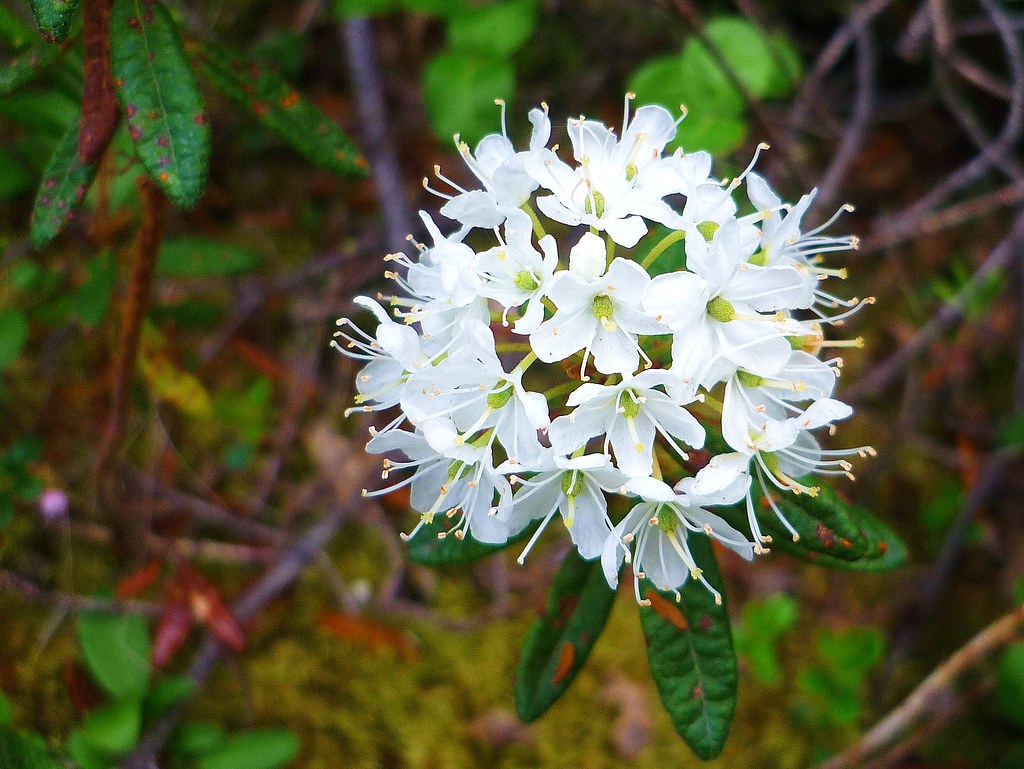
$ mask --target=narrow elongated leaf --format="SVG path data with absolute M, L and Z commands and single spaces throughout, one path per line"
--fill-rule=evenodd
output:
M 111 55 L 117 93 L 135 149 L 150 175 L 177 206 L 187 208 L 195 204 L 205 188 L 210 150 L 210 132 L 198 83 L 183 49 L 175 24 L 166 8 L 155 0 L 114 0 L 110 21 Z
M 759 520 L 765 533 L 773 537 L 772 548 L 825 567 L 870 571 L 881 571 L 897 567 L 905 561 L 906 547 L 894 532 L 864 509 L 841 499 L 834 490 L 814 479 L 807 481 L 821 488 L 817 495 L 782 493 L 772 489 L 769 493 L 800 536 L 796 542 L 772 511 L 763 491 L 755 486 L 753 499 L 761 501 Z M 724 516 L 741 526 L 746 514 L 733 511 Z
M 19 16 L 4 5 L 0 5 L 0 39 L 10 48 L 17 51 L 36 39 L 34 31 L 29 26 L 25 24 Z
M 29 323 L 24 311 L 18 308 L 5 308 L 0 310 L 0 371 L 8 367 L 18 356 L 24 347 L 29 335 Z
M 43 38 L 50 43 L 62 42 L 67 37 L 76 10 L 78 6 L 78 0 L 30 0 L 30 4 L 40 32 Z
M 209 82 L 229 100 L 253 114 L 259 122 L 274 132 L 310 162 L 339 173 L 361 177 L 366 175 L 366 162 L 352 141 L 334 123 L 271 68 L 253 61 L 227 48 L 213 44 L 196 45 L 202 73 Z
M 167 276 L 190 277 L 203 277 L 219 275 L 232 275 L 253 271 L 259 267 L 259 255 L 246 248 L 230 243 L 205 238 L 189 237 L 168 238 L 162 245 L 158 255 L 157 274 Z
M 521 532 L 504 543 L 498 544 L 491 544 L 479 542 L 468 535 L 461 539 L 453 535 L 447 536 L 454 523 L 453 519 L 441 516 L 432 523 L 424 525 L 420 531 L 409 541 L 409 556 L 415 562 L 423 565 L 436 566 L 457 565 L 471 563 L 496 553 L 523 540 L 534 532 L 537 524 L 532 524 Z M 439 539 L 438 534 L 446 535 Z
M 70 124 L 57 145 L 44 173 L 37 195 L 30 220 L 30 241 L 34 248 L 41 249 L 50 243 L 66 224 L 75 208 L 80 204 L 97 171 L 97 164 L 83 164 L 78 157 L 78 135 L 79 123 L 76 118 Z
M 641 593 L 651 604 L 640 608 L 641 623 L 647 640 L 649 666 L 660 696 L 676 730 L 697 756 L 705 760 L 718 756 L 724 746 L 735 710 L 737 683 L 737 663 L 725 604 L 718 605 L 710 591 L 694 579 L 689 579 L 679 590 L 678 600 L 673 591 L 661 592 L 645 579 L 641 584 Z M 709 540 L 703 536 L 690 535 L 688 543 L 694 558 L 704 569 L 703 575 L 713 587 L 724 595 L 724 588 Z
M 25 51 L 9 62 L 0 72 L 0 96 L 6 95 L 28 83 L 46 71 L 62 54 L 62 48 L 40 44 Z
M 614 602 L 616 592 L 608 586 L 599 560 L 584 561 L 573 548 L 563 561 L 550 589 L 546 609 L 531 625 L 524 643 L 522 656 L 517 669 L 515 693 L 518 716 L 525 722 L 533 721 L 545 713 L 565 692 L 584 665 L 605 624 Z

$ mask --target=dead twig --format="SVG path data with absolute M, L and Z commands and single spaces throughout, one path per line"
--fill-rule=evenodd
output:
M 7 569 L 0 569 L 0 590 L 9 591 L 17 594 L 24 599 L 36 603 L 54 606 L 71 611 L 106 611 L 121 614 L 135 614 L 152 617 L 160 616 L 161 608 L 158 604 L 145 601 L 130 599 L 116 601 L 69 594 L 43 587 L 30 579 Z
M 859 765 L 869 758 L 876 755 L 895 742 L 917 723 L 931 714 L 944 693 L 950 690 L 961 675 L 981 662 L 990 654 L 1017 639 L 1024 621 L 1024 605 L 1017 607 L 994 622 L 957 651 L 931 673 L 904 701 L 860 739 L 858 743 L 843 753 L 819 765 L 816 769 L 842 769 Z

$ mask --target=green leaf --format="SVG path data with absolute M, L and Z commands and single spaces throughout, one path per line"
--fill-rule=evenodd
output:
M 800 539 L 794 542 L 789 532 L 775 516 L 766 502 L 762 501 L 759 519 L 764 532 L 773 537 L 772 548 L 825 567 L 870 571 L 882 571 L 898 567 L 904 563 L 906 556 L 905 546 L 894 532 L 864 509 L 843 500 L 828 486 L 817 484 L 821 490 L 817 495 L 781 493 L 773 489 L 769 492 L 786 518 L 799 534 Z M 741 526 L 746 514 L 735 509 L 723 516 Z M 754 500 L 764 499 L 762 490 L 754 486 Z
M 177 729 L 170 742 L 169 747 L 172 752 L 183 757 L 193 757 L 207 754 L 224 744 L 225 736 L 223 730 L 218 724 L 203 722 L 185 723 Z
M 178 237 L 165 240 L 159 250 L 156 269 L 158 275 L 181 277 L 200 277 L 234 275 L 256 270 L 259 266 L 259 255 L 241 246 L 211 239 L 195 237 Z
M 149 691 L 143 703 L 143 713 L 148 718 L 153 718 L 162 715 L 187 698 L 196 690 L 196 684 L 192 679 L 184 676 L 174 676 L 156 683 Z
M 97 164 L 83 164 L 78 157 L 78 119 L 72 121 L 64 135 L 59 141 L 43 175 L 31 216 L 30 242 L 37 249 L 45 248 L 63 228 L 74 210 L 82 200 L 97 171 Z
M 277 728 L 248 731 L 230 738 L 215 750 L 200 758 L 197 762 L 198 769 L 276 769 L 288 763 L 298 754 L 299 740 L 291 731 Z
M 8 95 L 0 100 L 0 113 L 37 135 L 29 138 L 51 138 L 55 140 L 74 128 L 76 143 L 79 117 L 79 105 L 64 92 L 55 90 L 42 90 L 26 89 Z
M 0 371 L 4 370 L 14 362 L 26 344 L 29 332 L 29 326 L 27 318 L 24 312 L 17 308 L 5 308 L 0 311 Z
M 61 42 L 66 39 L 73 19 L 78 6 L 78 0 L 30 0 L 30 4 L 42 37 L 48 42 L 53 43 Z
M 0 72 L 0 96 L 7 95 L 31 81 L 46 71 L 62 54 L 62 48 L 46 45 L 37 45 L 22 53 L 6 65 Z
M 193 206 L 202 194 L 206 183 L 210 150 L 210 132 L 199 87 L 180 41 L 175 24 L 166 8 L 159 2 L 144 3 L 140 0 L 114 0 L 110 21 L 112 63 L 118 95 L 136 151 L 150 175 L 176 205 L 185 209 Z
M 145 620 L 139 616 L 119 615 L 103 612 L 82 612 L 78 619 L 78 633 L 86 663 L 96 682 L 109 694 L 116 699 L 129 699 L 140 700 L 149 688 L 151 668 L 150 661 L 151 652 L 149 632 Z
M 205 78 L 229 100 L 253 114 L 260 123 L 274 132 L 309 161 L 338 173 L 361 177 L 366 175 L 366 162 L 350 138 L 304 96 L 300 94 L 273 69 L 244 57 L 228 48 L 212 44 L 205 44 L 198 47 L 201 70 Z
M 397 10 L 400 6 L 399 0 L 334 0 L 332 5 L 335 18 L 342 21 L 357 18 L 364 18 L 379 15 Z
M 709 40 L 714 44 L 740 81 L 756 96 L 763 96 L 768 92 L 777 69 L 778 69 L 770 42 L 754 24 L 745 18 L 738 16 L 721 16 L 710 21 L 704 29 Z M 699 41 L 691 41 L 696 45 L 703 46 Z
M 0 727 L 9 726 L 13 720 L 13 710 L 10 702 L 2 690 L 0 690 Z
M 24 469 L 27 464 L 41 460 L 43 449 L 43 439 L 37 435 L 27 435 L 20 438 L 11 446 L 3 457 L 2 462 L 4 466 Z
M 432 523 L 424 525 L 418 533 L 408 543 L 410 559 L 415 563 L 436 567 L 440 566 L 468 564 L 489 556 L 523 540 L 532 534 L 538 524 L 533 523 L 504 543 L 496 544 L 483 543 L 473 539 L 468 533 L 462 538 L 447 535 L 455 521 L 445 516 L 438 516 Z M 438 534 L 447 534 L 439 539 Z
M 1019 642 L 1009 645 L 1002 655 L 998 663 L 996 683 L 996 703 L 1003 716 L 1017 726 L 1024 727 L 1024 643 Z
M 77 730 L 72 733 L 67 745 L 68 753 L 80 769 L 110 769 L 113 761 L 103 754 L 90 746 L 86 741 L 81 731 Z
M 525 639 L 521 658 L 517 668 L 515 689 L 517 713 L 523 722 L 530 722 L 540 717 L 563 695 L 584 665 L 605 624 L 617 593 L 608 586 L 599 560 L 584 561 L 573 548 L 563 561 L 549 591 L 547 605 L 543 613 L 533 621 Z
M 0 147 L 0 201 L 10 201 L 33 188 L 36 176 L 28 170 L 23 162 L 13 153 L 5 147 Z M 17 284 L 15 288 L 22 288 Z
M 35 40 L 35 35 L 32 29 L 23 22 L 19 16 L 4 5 L 0 5 L 0 37 L 12 50 L 19 50 Z
M 4 769 L 64 769 L 61 765 L 43 749 L 5 726 L 0 725 L 0 766 Z
M 140 737 L 142 721 L 141 703 L 137 700 L 117 700 L 88 714 L 82 729 L 82 736 L 89 747 L 100 753 L 112 756 L 121 756 L 129 752 L 135 745 Z
M 741 621 L 735 629 L 734 638 L 737 653 L 747 659 L 754 674 L 764 683 L 773 684 L 780 680 L 781 674 L 776 648 L 777 640 L 796 623 L 798 608 L 795 600 L 786 594 L 778 593 L 762 600 L 751 600 L 744 605 L 741 612 Z
M 13 498 L 8 493 L 0 493 L 0 531 L 9 526 L 13 519 L 15 511 L 14 502 Z
M 728 614 L 724 603 L 717 605 L 714 596 L 698 580 L 688 579 L 678 591 L 678 599 L 672 591 L 660 592 L 647 579 L 641 582 L 641 594 L 652 603 L 640 607 L 641 622 L 647 641 L 648 662 L 661 699 L 677 732 L 701 759 L 708 760 L 718 756 L 723 749 L 735 710 L 737 683 L 737 663 L 733 647 Z M 724 587 L 708 537 L 689 536 L 688 544 L 695 560 L 703 567 L 703 575 L 714 588 L 724 595 Z
M 804 66 L 800 55 L 790 39 L 782 34 L 773 37 L 769 40 L 775 59 L 775 66 L 764 90 L 761 95 L 766 98 L 779 98 L 790 94 L 803 77 Z
M 94 327 L 101 321 L 108 308 L 116 281 L 116 266 L 112 254 L 108 251 L 98 255 L 89 261 L 86 267 L 89 277 L 73 294 L 72 303 L 75 313 L 85 326 Z
M 515 77 L 513 66 L 509 62 L 489 59 L 455 52 L 441 53 L 430 61 L 424 72 L 424 99 L 432 127 L 439 138 L 447 142 L 456 132 L 471 146 L 484 136 L 498 130 L 499 112 L 493 101 L 501 97 L 510 103 L 513 92 Z
M 511 0 L 509 1 L 469 7 L 461 13 L 451 16 L 448 25 L 448 37 L 451 50 L 460 53 L 475 54 L 485 58 L 507 59 L 529 40 L 536 26 L 537 8 L 536 0 Z

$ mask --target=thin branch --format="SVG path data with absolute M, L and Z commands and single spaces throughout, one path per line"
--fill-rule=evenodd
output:
M 877 754 L 896 741 L 914 725 L 931 714 L 944 693 L 950 690 L 961 675 L 981 662 L 990 654 L 1017 639 L 1024 621 L 1024 605 L 1017 607 L 990 625 L 958 650 L 930 674 L 903 702 L 866 734 L 852 748 L 820 765 L 816 769 L 843 769 L 859 765 L 866 759 Z
M 155 617 L 160 614 L 161 608 L 158 604 L 132 599 L 116 601 L 69 594 L 43 587 L 26 577 L 7 569 L 0 569 L 0 590 L 14 593 L 31 602 L 55 606 L 69 611 L 106 611 L 122 614 L 134 614 Z
M 406 246 L 406 235 L 412 232 L 413 220 L 406 202 L 397 156 L 388 134 L 389 120 L 379 73 L 371 20 L 364 18 L 353 18 L 344 23 L 342 36 L 356 92 L 356 100 L 361 120 L 364 149 L 369 162 L 383 216 L 387 247 L 392 251 L 400 251 Z

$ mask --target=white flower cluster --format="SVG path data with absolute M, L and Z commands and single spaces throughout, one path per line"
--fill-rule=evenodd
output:
M 856 239 L 800 230 L 814 192 L 792 205 L 784 203 L 750 167 L 730 182 L 711 177 L 712 159 L 706 152 L 664 152 L 679 124 L 662 106 L 641 106 L 631 117 L 629 96 L 620 136 L 594 119 L 569 119 L 572 160 L 566 163 L 552 146 L 546 105 L 529 113 L 533 128 L 528 150 L 516 151 L 503 130 L 482 140 L 474 153 L 456 137 L 457 147 L 481 187 L 467 191 L 435 171 L 453 190 L 440 212 L 462 226 L 447 236 L 422 212 L 432 245 L 417 244 L 416 256 L 389 254 L 397 295 L 355 299 L 379 322 L 372 334 L 341 318 L 334 345 L 345 354 L 367 362 L 357 379 L 359 409 L 369 411 L 399 408 L 400 413 L 368 441 L 370 453 L 400 452 L 405 458 L 384 459 L 383 478 L 402 477 L 371 496 L 410 486 L 411 504 L 421 515 L 412 537 L 438 516 L 453 518 L 447 534 L 503 544 L 540 519 L 520 561 L 557 514 L 584 559 L 601 558 L 609 584 L 615 587 L 623 560 L 661 589 L 676 589 L 691 577 L 707 584 L 686 543 L 690 532 L 710 536 L 749 559 L 766 549 L 755 508 L 765 503 L 796 538 L 773 496 L 756 489 L 814 495 L 818 490 L 797 479 L 809 474 L 849 474 L 848 456 L 871 450 L 822 451 L 811 433 L 851 414 L 850 407 L 831 397 L 842 360 L 820 358 L 821 349 L 861 343 L 824 341 L 822 327 L 840 322 L 868 300 L 842 300 L 822 289 L 824 279 L 846 275 L 821 265 L 821 254 L 856 248 Z M 707 428 L 721 434 L 724 449 L 696 472 L 685 450 L 704 447 Z M 750 534 L 742 533 L 707 508 L 745 500 Z M 682 240 L 686 268 L 651 276 L 647 270 Z M 609 514 L 609 496 L 623 495 L 633 507 L 613 506 L 617 522 Z M 743 186 L 752 212 L 742 215 L 734 193 Z M 471 234 L 494 244 L 480 251 L 466 242 Z M 653 224 L 661 225 L 656 243 L 644 244 Z

